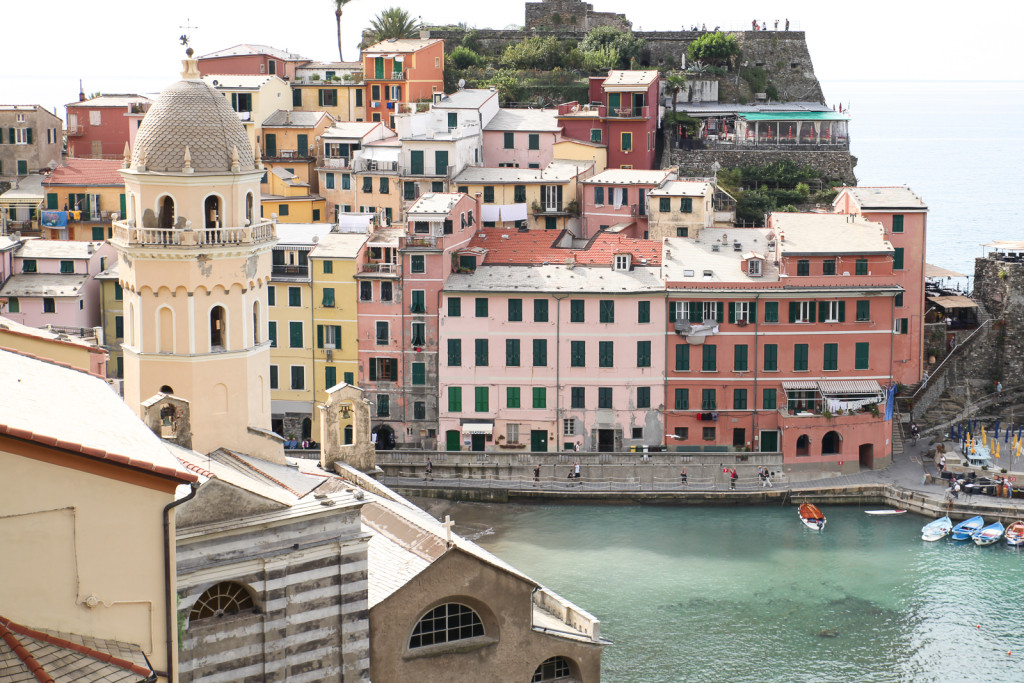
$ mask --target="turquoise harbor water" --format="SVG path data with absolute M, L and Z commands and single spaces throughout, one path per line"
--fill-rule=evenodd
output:
M 824 507 L 829 521 L 824 533 L 811 532 L 800 524 L 794 507 L 491 506 L 459 503 L 451 513 L 459 531 L 601 619 L 603 635 L 615 643 L 603 652 L 605 682 L 757 681 L 800 682 L 823 681 L 1024 681 L 1024 555 L 1003 545 L 986 548 L 948 541 L 921 542 L 920 529 L 928 520 L 911 514 L 872 518 L 856 507 Z

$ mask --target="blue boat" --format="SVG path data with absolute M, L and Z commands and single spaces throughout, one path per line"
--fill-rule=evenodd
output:
M 952 532 L 952 540 L 967 540 L 971 538 L 974 533 L 982 529 L 985 525 L 983 518 L 980 516 L 975 516 L 960 523 L 953 527 Z
M 922 529 L 922 539 L 926 541 L 937 541 L 949 534 L 952 527 L 952 523 L 948 515 L 926 524 Z
M 981 546 L 986 546 L 996 543 L 1003 535 L 1004 531 L 1004 527 L 1000 522 L 996 522 L 983 528 L 975 533 L 972 537 L 975 544 Z

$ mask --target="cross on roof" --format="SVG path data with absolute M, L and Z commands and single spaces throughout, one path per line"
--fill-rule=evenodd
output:
M 187 31 L 179 37 L 179 41 L 180 39 L 182 45 L 188 47 L 190 43 L 191 38 L 190 31 L 199 27 L 190 25 L 190 20 L 188 17 L 186 20 L 186 25 L 178 27 Z
M 446 542 L 449 547 L 452 543 L 452 533 L 451 529 L 454 524 L 449 515 L 445 515 L 445 520 L 442 524 L 446 531 Z

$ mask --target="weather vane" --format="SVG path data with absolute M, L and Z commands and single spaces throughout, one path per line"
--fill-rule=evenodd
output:
M 178 27 L 187 31 L 181 35 L 179 39 L 182 45 L 187 47 L 186 52 L 190 57 L 193 51 L 190 45 L 191 38 L 190 31 L 199 27 L 190 25 L 190 19 L 187 17 L 185 26 L 180 26 Z

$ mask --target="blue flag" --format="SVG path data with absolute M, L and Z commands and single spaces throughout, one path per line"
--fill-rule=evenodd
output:
M 896 385 L 894 384 L 887 389 L 887 403 L 885 413 L 885 420 L 890 421 L 892 420 L 894 408 L 894 402 L 896 390 Z

